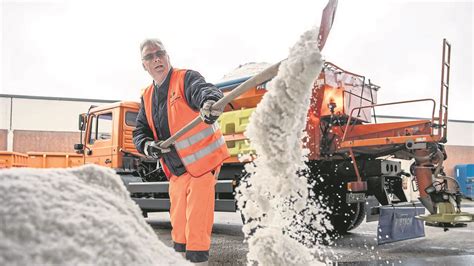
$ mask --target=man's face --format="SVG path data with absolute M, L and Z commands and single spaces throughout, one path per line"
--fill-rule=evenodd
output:
M 162 83 L 169 71 L 170 67 L 169 57 L 166 52 L 162 47 L 155 45 L 148 45 L 143 48 L 141 55 L 142 57 L 142 63 L 144 68 L 151 76 L 157 83 Z

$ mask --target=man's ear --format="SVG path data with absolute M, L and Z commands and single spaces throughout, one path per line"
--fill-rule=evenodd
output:
M 147 71 L 144 64 L 142 62 L 142 66 L 145 71 Z

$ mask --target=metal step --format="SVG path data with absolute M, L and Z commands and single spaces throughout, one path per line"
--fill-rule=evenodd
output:
M 170 203 L 169 199 L 165 198 L 161 199 L 155 198 L 132 198 L 142 210 L 149 212 L 156 212 L 169 211 L 170 207 Z M 228 212 L 235 212 L 237 209 L 235 200 L 231 199 L 227 199 L 223 200 L 219 199 L 215 201 L 215 211 Z
M 128 183 L 127 188 L 130 193 L 168 193 L 169 183 L 168 181 L 164 182 L 134 182 Z M 233 180 L 218 180 L 215 188 L 217 193 L 232 193 L 234 186 Z

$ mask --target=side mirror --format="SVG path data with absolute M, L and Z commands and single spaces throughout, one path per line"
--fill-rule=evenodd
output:
M 78 128 L 81 132 L 82 131 L 85 129 L 85 114 L 80 114 L 79 117 L 78 124 Z

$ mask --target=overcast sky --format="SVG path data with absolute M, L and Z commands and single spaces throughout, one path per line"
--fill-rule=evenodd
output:
M 326 0 L 298 1 L 258 1 L 254 0 L 224 1 L 139 1 L 29 0 L 1 0 L 1 82 L 0 93 L 9 94 L 124 100 L 138 100 L 141 88 L 150 83 L 151 79 L 141 66 L 139 44 L 145 37 L 158 37 L 164 42 L 173 66 L 198 70 L 212 83 L 241 64 L 249 62 L 265 62 L 274 63 L 286 57 L 290 48 L 304 31 L 319 23 Z M 366 76 L 374 83 L 382 87 L 378 94 L 378 103 L 423 98 L 439 99 L 442 41 L 445 36 L 452 44 L 450 104 L 449 115 L 451 119 L 474 120 L 473 65 L 473 1 L 413 1 L 339 0 L 334 25 L 323 52 L 325 58 L 346 70 Z M 380 109 L 379 114 L 429 117 L 431 107 L 414 105 L 401 108 Z

